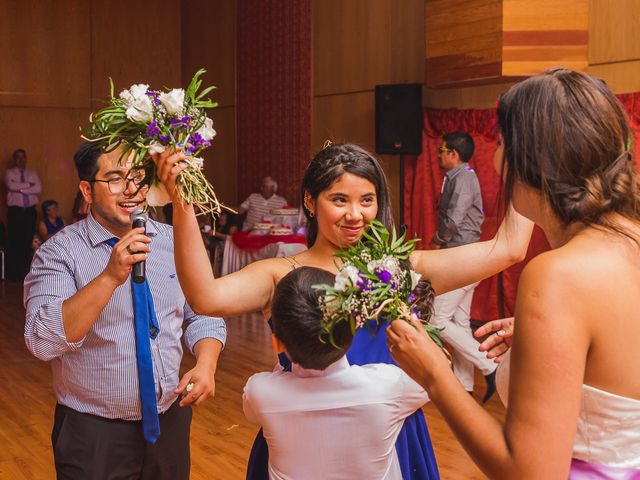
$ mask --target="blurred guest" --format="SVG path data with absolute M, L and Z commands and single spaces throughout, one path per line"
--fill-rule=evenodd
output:
M 443 141 L 438 154 L 439 166 L 446 171 L 438 207 L 438 226 L 430 245 L 430 249 L 449 248 L 480 241 L 481 226 L 484 218 L 482 200 L 479 182 L 476 173 L 468 164 L 475 150 L 473 139 L 467 132 L 458 131 L 443 135 Z M 496 365 L 478 350 L 478 344 L 473 336 L 470 325 L 470 310 L 476 283 L 437 296 L 434 302 L 434 315 L 431 321 L 433 325 L 443 329 L 441 336 L 453 349 L 453 369 L 456 376 L 468 392 L 472 393 L 474 385 L 474 366 L 481 370 L 487 382 L 487 388 L 482 401 L 487 402 L 495 391 L 495 375 Z
M 54 200 L 45 200 L 42 205 L 42 219 L 38 225 L 38 234 L 42 242 L 47 240 L 61 230 L 66 225 L 64 219 L 58 215 L 58 202 Z
M 14 166 L 5 172 L 5 182 L 7 189 L 8 223 L 7 268 L 7 277 L 12 280 L 22 281 L 28 272 L 32 253 L 32 241 L 36 231 L 36 211 L 35 207 L 38 202 L 38 195 L 41 191 L 41 184 L 37 172 L 26 169 L 27 157 L 25 149 L 18 149 L 13 152 Z
M 224 247 L 226 239 L 238 231 L 237 220 L 236 215 L 222 211 L 215 223 L 215 228 L 213 228 L 208 232 L 209 238 L 209 246 L 210 256 L 213 266 L 215 276 L 217 277 L 221 276 L 221 270 Z
M 252 229 L 254 224 L 262 222 L 265 216 L 269 215 L 272 209 L 278 209 L 284 207 L 287 203 L 286 199 L 276 194 L 278 186 L 276 181 L 272 178 L 268 176 L 262 179 L 260 189 L 260 193 L 253 193 L 240 205 L 238 212 L 240 215 L 247 214 L 246 218 L 243 225 L 243 230 L 247 231 Z
M 89 210 L 89 204 L 87 204 L 81 192 L 78 191 L 75 199 L 72 211 L 72 215 L 74 223 L 83 219 L 87 217 Z

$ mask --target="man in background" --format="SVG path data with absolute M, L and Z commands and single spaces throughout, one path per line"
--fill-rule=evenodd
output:
M 474 152 L 474 141 L 468 133 L 459 131 L 443 135 L 443 143 L 439 148 L 438 158 L 440 167 L 446 171 L 438 207 L 438 223 L 437 230 L 430 243 L 431 249 L 448 248 L 480 241 L 481 225 L 484 219 L 482 200 L 479 182 L 475 172 L 468 164 Z M 444 328 L 440 335 L 453 349 L 453 363 L 454 373 L 468 392 L 473 393 L 474 379 L 474 366 L 479 368 L 487 381 L 487 389 L 482 402 L 488 401 L 495 391 L 495 374 L 496 364 L 479 351 L 477 342 L 472 335 L 470 324 L 470 312 L 473 295 L 477 282 L 459 289 L 437 296 L 434 302 L 434 316 L 431 322 L 435 327 Z
M 287 200 L 276 194 L 278 186 L 276 181 L 272 178 L 268 176 L 262 179 L 260 189 L 260 193 L 252 193 L 240 206 L 237 212 L 241 215 L 245 213 L 247 214 L 246 218 L 243 224 L 243 231 L 248 231 L 252 229 L 255 224 L 263 221 L 264 217 L 271 215 L 271 210 L 281 208 L 287 205 Z
M 25 150 L 20 148 L 13 152 L 14 167 L 7 170 L 5 174 L 5 182 L 7 190 L 8 221 L 7 262 L 7 278 L 16 281 L 22 281 L 28 272 L 32 254 L 32 244 L 36 231 L 36 221 L 37 217 L 36 208 L 38 201 L 38 196 L 41 192 L 41 184 L 37 172 L 26 169 L 27 157 Z

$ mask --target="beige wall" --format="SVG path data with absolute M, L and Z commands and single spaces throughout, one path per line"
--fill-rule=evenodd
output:
M 355 142 L 374 153 L 375 147 L 374 87 L 378 84 L 403 83 L 423 83 L 424 41 L 424 0 L 313 0 L 313 87 L 311 151 L 312 155 L 319 150 L 327 139 L 337 142 Z M 394 213 L 398 220 L 399 210 L 399 156 L 380 155 L 381 160 L 388 176 L 392 194 Z

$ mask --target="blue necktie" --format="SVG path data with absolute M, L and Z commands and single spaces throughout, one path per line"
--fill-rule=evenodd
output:
M 29 208 L 29 195 L 24 193 L 22 193 L 22 197 L 23 207 L 25 208 Z M 21 176 L 21 183 L 27 183 L 26 181 L 25 170 L 20 170 Z
M 155 339 L 160 330 L 155 313 L 152 295 L 146 278 L 142 284 L 131 281 L 134 309 L 136 345 L 136 356 L 139 382 L 143 431 L 145 440 L 150 443 L 155 444 L 160 432 L 152 358 L 149 338 Z M 112 247 L 118 242 L 118 238 L 113 237 L 105 242 Z

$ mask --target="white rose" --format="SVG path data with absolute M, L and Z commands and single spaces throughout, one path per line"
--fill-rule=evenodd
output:
M 183 110 L 184 106 L 184 99 L 185 91 L 182 89 L 173 89 L 169 92 L 160 93 L 158 99 L 166 109 L 169 115 L 182 115 Z
M 216 132 L 213 128 L 213 120 L 207 117 L 204 123 L 197 132 L 200 134 L 204 141 L 208 141 L 212 140 L 215 136 Z
M 147 204 L 152 207 L 160 206 L 164 206 L 172 201 L 170 196 L 163 184 L 159 183 L 154 183 L 150 187 L 146 197 Z
M 131 86 L 128 90 L 126 89 L 121 92 L 119 96 L 128 103 L 130 104 L 139 99 L 147 96 L 146 93 L 149 86 L 146 84 L 136 84 Z
M 416 287 L 421 278 L 421 275 L 416 272 L 412 270 L 410 270 L 411 280 L 411 290 L 414 290 Z
M 127 117 L 132 121 L 145 122 L 151 121 L 153 118 L 153 110 L 151 101 L 149 97 L 145 95 L 142 97 L 138 98 L 133 101 L 127 109 L 126 112 Z
M 399 270 L 399 265 L 396 257 L 391 256 L 387 256 L 385 255 L 382 259 L 382 268 L 388 271 L 393 275 L 397 274 Z
M 135 100 L 129 90 L 125 89 L 119 95 L 120 98 L 122 99 L 129 105 Z
M 350 264 L 343 267 L 336 276 L 334 287 L 338 290 L 344 291 L 350 286 L 356 285 L 359 280 L 359 270 L 353 265 Z
M 197 168 L 202 168 L 204 160 L 204 159 L 199 157 L 195 157 L 190 160 L 191 165 Z
M 150 155 L 157 154 L 164 152 L 164 151 L 166 147 L 157 142 L 154 141 L 149 145 L 148 152 Z

